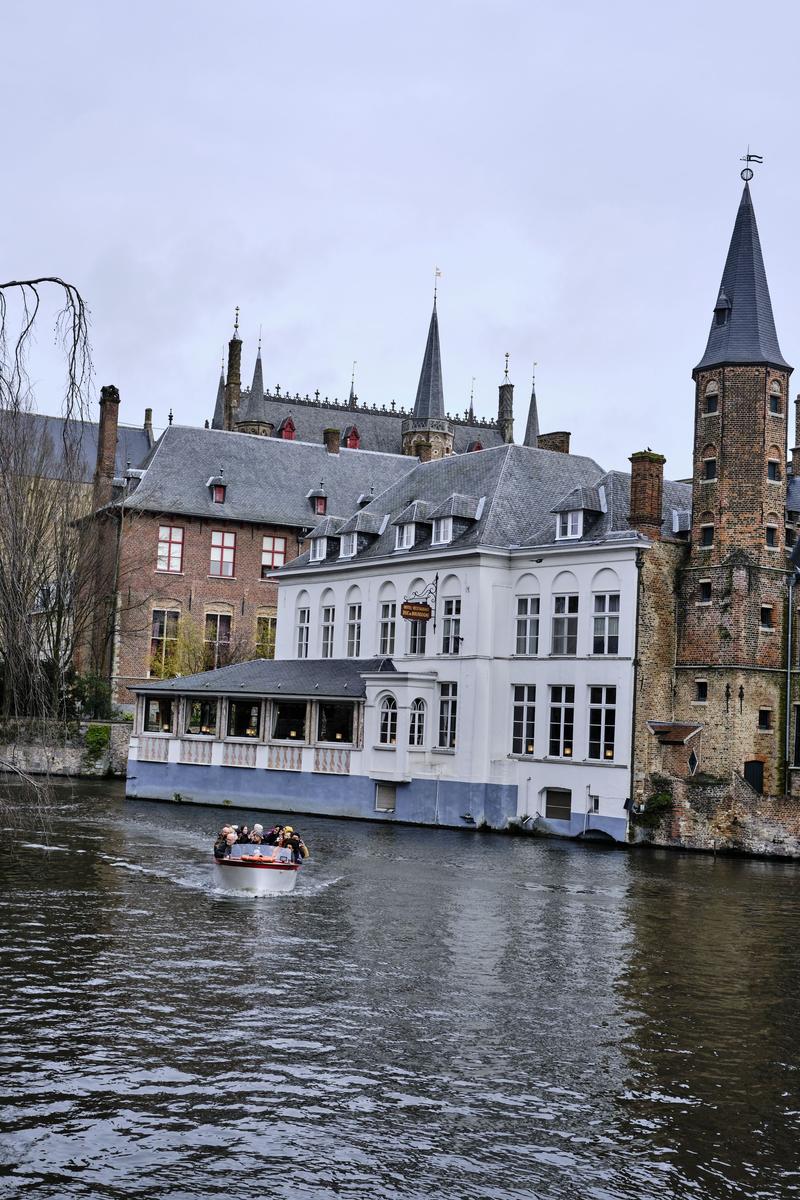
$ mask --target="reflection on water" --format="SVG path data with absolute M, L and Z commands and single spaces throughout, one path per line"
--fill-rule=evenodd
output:
M 591 849 L 567 844 L 304 818 L 313 856 L 290 896 L 254 898 L 214 892 L 208 847 L 222 812 L 122 802 L 117 788 L 85 785 L 43 837 L 30 836 L 3 865 L 0 996 L 2 1170 L 0 1196 L 195 1198 L 261 1196 L 442 1198 L 448 1200 L 535 1198 L 785 1197 L 800 1194 L 798 1060 L 797 870 L 794 866 Z

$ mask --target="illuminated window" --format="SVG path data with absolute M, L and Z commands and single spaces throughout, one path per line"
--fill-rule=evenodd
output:
M 534 754 L 535 712 L 536 689 L 534 685 L 514 686 L 513 722 L 512 733 L 512 754 L 529 756 Z
M 604 761 L 611 761 L 614 757 L 616 714 L 616 686 L 599 686 L 589 688 L 589 741 L 588 758 Z
M 574 686 L 564 686 L 559 685 L 550 687 L 549 755 L 557 757 L 571 758 L 573 754 L 574 714 Z

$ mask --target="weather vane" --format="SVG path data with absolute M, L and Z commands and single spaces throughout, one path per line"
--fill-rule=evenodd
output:
M 759 155 L 750 153 L 749 144 L 745 155 L 739 159 L 747 164 L 744 169 L 740 172 L 740 176 L 745 182 L 749 182 L 755 174 L 749 165 L 752 162 L 759 164 L 763 164 L 763 157 Z
M 509 360 L 510 356 L 509 352 L 505 352 L 505 369 L 504 380 L 508 381 Z
M 437 295 L 438 283 L 438 279 L 442 276 L 442 272 L 438 267 L 435 267 L 434 284 L 434 303 L 436 303 Z
M 239 314 L 240 310 L 238 304 L 235 308 L 235 316 L 234 333 L 234 337 L 238 337 L 239 321 Z

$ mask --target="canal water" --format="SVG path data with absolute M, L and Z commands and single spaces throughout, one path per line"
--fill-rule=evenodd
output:
M 227 812 L 123 800 L 119 786 L 94 784 L 60 790 L 46 836 L 31 829 L 2 860 L 2 971 L 0 975 L 0 1197 L 154 1199 L 265 1197 L 458 1200 L 785 1197 L 800 1195 L 800 962 L 798 866 L 654 852 L 624 852 L 559 842 L 308 818 L 297 820 L 313 851 L 292 896 L 257 899 L 214 891 L 209 860 L 211 837 Z

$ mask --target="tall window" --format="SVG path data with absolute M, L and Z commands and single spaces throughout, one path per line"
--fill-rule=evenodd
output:
M 519 755 L 532 755 L 534 751 L 535 709 L 536 689 L 534 685 L 514 686 L 514 698 L 512 744 L 512 753 Z
M 284 565 L 286 560 L 286 538 L 270 535 L 264 535 L 262 542 L 261 565 L 261 579 L 266 578 L 276 569 Z
M 405 550 L 413 547 L 415 538 L 415 527 L 414 523 L 408 523 L 397 526 L 396 533 L 395 549 L 400 550 Z
M 236 532 L 211 531 L 211 540 L 210 576 L 233 577 L 235 565 Z
M 220 665 L 224 665 L 230 646 L 232 619 L 230 615 L 210 612 L 205 615 L 204 640 L 204 657 L 206 670 L 217 669 Z
M 332 658 L 334 653 L 335 606 L 325 606 L 322 608 L 321 631 L 321 656 L 324 658 Z
M 426 705 L 424 699 L 418 698 L 412 702 L 410 710 L 409 739 L 409 745 L 413 747 L 420 747 L 424 744 L 425 728 Z
M 599 686 L 589 688 L 589 748 L 588 755 L 589 759 L 614 760 L 616 714 L 616 686 Z
M 327 538 L 323 536 L 312 540 L 311 545 L 309 558 L 311 562 L 319 562 L 325 559 L 327 552 Z
M 522 656 L 534 656 L 538 654 L 539 616 L 540 608 L 540 600 L 538 596 L 534 597 L 529 596 L 517 598 L 516 639 L 515 654 Z
M 296 643 L 297 653 L 297 659 L 304 659 L 308 657 L 309 643 L 310 609 L 306 607 L 297 609 Z
M 780 383 L 774 380 L 770 386 L 769 405 L 769 412 L 777 415 L 781 413 L 781 400 L 782 396 Z
M 618 593 L 604 593 L 594 595 L 593 640 L 593 654 L 601 654 L 616 655 L 619 651 L 619 623 L 620 597 Z
M 180 611 L 154 608 L 152 615 L 149 674 L 150 677 L 163 678 L 170 677 L 174 672 Z
M 256 648 L 258 657 L 272 660 L 275 656 L 275 646 L 277 619 L 275 615 L 267 615 L 257 616 L 256 625 Z
M 432 545 L 440 545 L 449 543 L 452 539 L 452 517 L 435 518 L 432 525 Z
M 709 415 L 717 413 L 719 405 L 719 388 L 717 382 L 711 381 L 707 386 L 705 396 L 705 413 Z
M 439 728 L 439 748 L 455 749 L 456 743 L 457 708 L 457 683 L 440 683 Z
M 410 622 L 409 641 L 409 654 L 420 656 L 425 655 L 426 651 L 427 621 L 421 620 L 413 620 Z
M 182 569 L 183 543 L 184 533 L 183 528 L 170 526 L 159 526 L 157 553 L 157 571 L 179 573 Z
M 379 741 L 381 745 L 396 745 L 397 735 L 397 707 L 396 700 L 391 696 L 385 696 L 381 702 L 380 709 Z
M 350 558 L 355 556 L 357 552 L 357 533 L 343 533 L 340 540 L 340 558 Z
M 389 656 L 393 655 L 395 651 L 395 628 L 396 606 L 395 602 L 384 602 L 380 606 L 379 645 L 379 654 Z
M 458 596 L 454 598 L 445 598 L 443 605 L 443 627 L 442 654 L 459 654 L 462 639 L 460 633 L 461 600 Z
M 583 518 L 583 513 L 580 509 L 571 511 L 559 513 L 557 523 L 557 537 L 559 540 L 580 538 L 582 534 Z
M 360 603 L 351 603 L 348 607 L 347 630 L 347 657 L 356 658 L 360 657 L 361 641 L 361 631 L 362 607 Z
M 557 685 L 550 688 L 549 755 L 568 758 L 573 754 L 574 710 L 574 686 Z
M 577 594 L 554 595 L 554 612 L 552 630 L 552 653 L 558 655 L 575 655 L 577 651 L 578 609 L 579 598 Z

